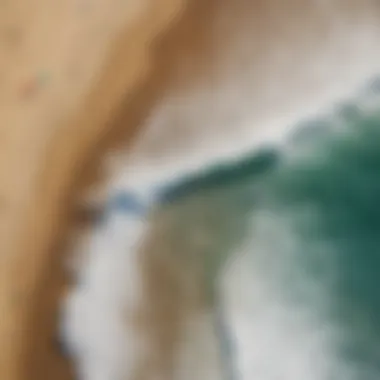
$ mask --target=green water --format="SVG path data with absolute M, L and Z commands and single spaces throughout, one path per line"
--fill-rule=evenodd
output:
M 344 130 L 334 132 L 335 118 L 331 116 L 315 124 L 325 128 L 317 137 L 312 133 L 296 142 L 302 151 L 303 140 L 312 147 L 293 157 L 274 150 L 266 150 L 253 158 L 236 165 L 220 167 L 197 178 L 188 180 L 168 193 L 165 199 L 167 208 L 177 211 L 176 227 L 172 232 L 179 236 L 191 234 L 195 226 L 208 233 L 211 243 L 198 253 L 204 258 L 206 285 L 212 294 L 217 276 L 231 253 L 246 236 L 252 233 L 248 221 L 261 211 L 268 210 L 275 215 L 286 215 L 297 236 L 297 244 L 291 257 L 294 275 L 288 284 L 289 292 L 300 298 L 300 302 L 313 302 L 307 292 L 302 293 L 303 281 L 307 278 L 320 285 L 322 297 L 328 299 L 325 316 L 341 333 L 336 342 L 337 357 L 352 366 L 355 380 L 365 380 L 380 379 L 380 113 L 365 114 L 357 107 L 348 107 L 338 115 L 340 123 L 344 125 Z M 253 242 L 252 253 L 256 249 Z
M 312 207 L 313 215 L 305 214 L 298 222 L 298 229 L 304 243 L 305 248 L 300 258 L 308 268 L 310 275 L 323 282 L 326 274 L 334 278 L 327 290 L 332 294 L 334 303 L 331 307 L 331 318 L 335 318 L 345 332 L 341 344 L 342 356 L 357 366 L 360 379 L 380 378 L 380 211 L 380 113 L 368 116 L 359 113 L 350 115 L 346 120 L 348 132 L 331 138 L 319 146 L 314 154 L 301 161 L 285 165 L 272 174 L 265 185 L 273 198 L 290 213 L 295 209 Z M 315 252 L 307 247 L 317 246 L 320 241 L 332 247 L 328 259 L 319 260 L 319 267 L 314 269 L 315 257 L 307 257 Z M 309 224 L 311 218 L 315 222 Z

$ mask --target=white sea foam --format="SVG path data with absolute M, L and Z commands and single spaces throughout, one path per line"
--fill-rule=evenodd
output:
M 258 16 L 244 1 L 220 0 L 220 18 L 228 21 L 213 29 L 218 54 L 211 71 L 218 70 L 217 80 L 210 84 L 195 79 L 191 90 L 182 90 L 180 85 L 172 89 L 154 106 L 137 142 L 129 152 L 110 162 L 111 177 L 106 192 L 109 196 L 121 191 L 129 191 L 149 200 L 151 189 L 218 162 L 235 160 L 266 145 L 283 145 L 292 127 L 301 119 L 318 113 L 352 94 L 380 69 L 380 37 L 379 6 L 371 0 L 335 1 L 328 12 L 319 1 L 290 1 L 285 6 L 282 0 L 268 0 Z M 87 254 L 77 284 L 73 289 L 66 304 L 63 330 L 68 345 L 75 357 L 80 380 L 134 380 L 143 372 L 142 379 L 169 379 L 160 369 L 151 369 L 155 336 L 143 333 L 144 317 L 139 313 L 155 296 L 147 293 L 143 285 L 146 279 L 139 262 L 143 241 L 150 237 L 149 229 L 165 224 L 159 217 L 150 228 L 148 216 L 111 215 L 101 226 L 90 232 L 83 252 Z M 257 265 L 254 278 L 242 272 L 230 280 L 231 288 L 229 314 L 239 341 L 241 356 L 238 360 L 242 379 L 275 380 L 328 380 L 333 370 L 329 325 L 321 334 L 318 325 L 305 310 L 295 311 L 292 305 L 284 300 L 276 287 L 276 278 Z M 210 333 L 210 347 L 199 356 L 199 344 L 212 327 L 209 312 L 194 301 L 194 296 L 185 292 L 180 303 L 178 296 L 168 302 L 178 302 L 177 308 L 185 308 L 190 323 L 183 325 L 183 340 L 178 351 L 185 356 L 180 360 L 174 355 L 172 360 L 178 364 L 176 380 L 193 379 L 190 368 L 199 366 L 205 369 L 196 379 L 217 380 L 221 378 L 219 362 L 215 357 L 215 343 Z M 230 6 L 240 7 L 240 17 L 228 19 Z M 253 241 L 248 243 L 264 254 L 268 248 L 265 241 L 258 245 Z M 174 326 L 180 316 L 173 315 L 165 321 Z M 166 294 L 157 283 L 157 297 Z M 297 4 L 306 6 L 297 16 Z M 158 241 L 153 250 L 161 253 Z M 249 286 L 254 294 L 244 293 Z M 156 323 L 150 320 L 149 332 Z M 176 241 L 178 252 L 183 246 Z M 253 304 L 246 300 L 253 295 Z M 157 322 L 156 330 L 164 327 Z

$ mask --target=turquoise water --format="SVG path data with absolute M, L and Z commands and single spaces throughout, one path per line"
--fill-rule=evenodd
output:
M 318 147 L 320 157 L 312 157 L 280 169 L 268 179 L 266 186 L 276 200 L 288 208 L 312 206 L 314 211 L 314 223 L 309 223 L 305 215 L 306 220 L 299 220 L 299 231 L 306 245 L 317 245 L 321 240 L 331 246 L 329 260 L 320 261 L 318 266 L 309 265 L 310 274 L 323 282 L 325 273 L 333 276 L 333 284 L 329 286 L 330 293 L 334 295 L 335 304 L 331 306 L 332 317 L 337 319 L 346 332 L 342 345 L 342 355 L 362 369 L 360 375 L 362 379 L 380 378 L 380 275 L 380 144 L 380 113 L 364 117 L 359 112 L 346 119 L 348 133 L 333 137 Z M 305 248 L 303 259 L 306 267 L 309 262 L 314 263 L 313 258 L 307 257 L 309 249 Z
M 281 280 L 291 301 L 305 304 L 311 311 L 321 315 L 337 332 L 334 342 L 335 359 L 339 365 L 350 367 L 350 379 L 359 380 L 380 379 L 380 111 L 365 112 L 358 107 L 351 106 L 338 110 L 335 114 L 304 125 L 304 132 L 295 136 L 292 152 L 281 152 L 275 149 L 268 149 L 236 165 L 220 167 L 184 182 L 167 192 L 161 200 L 168 210 L 174 210 L 173 234 L 180 236 L 191 235 L 195 227 L 208 233 L 210 243 L 196 253 L 205 259 L 205 276 L 207 287 L 213 293 L 217 277 L 228 265 L 228 259 L 240 242 L 258 234 L 252 226 L 252 219 L 258 226 L 263 212 L 287 221 L 286 225 L 297 242 L 281 253 L 283 235 L 273 231 L 274 248 L 265 254 L 278 258 L 283 254 L 287 267 Z M 315 284 L 316 294 L 307 290 L 309 283 Z M 253 257 L 257 249 L 254 238 L 251 244 Z M 322 303 L 313 302 L 318 298 Z

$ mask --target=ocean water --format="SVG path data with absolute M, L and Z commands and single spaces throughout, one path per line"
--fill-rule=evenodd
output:
M 175 379 L 240 380 L 375 380 L 380 379 L 380 177 L 380 106 L 378 82 L 373 82 L 374 87 L 348 104 L 336 107 L 314 119 L 301 121 L 282 146 L 263 146 L 261 150 L 240 161 L 209 168 L 177 183 L 149 190 L 148 201 L 141 200 L 141 195 L 122 191 L 111 197 L 99 222 L 79 247 L 80 252 L 91 256 L 91 265 L 84 265 L 75 290 L 66 301 L 62 326 L 63 341 L 74 361 L 79 379 L 114 379 L 129 378 L 149 367 L 151 349 L 148 344 L 161 344 L 148 336 L 166 322 L 169 326 L 176 325 L 176 312 L 166 313 L 167 321 L 157 321 L 149 314 L 148 333 L 136 328 L 134 319 L 130 320 L 125 315 L 146 306 L 152 315 L 160 308 L 160 296 L 171 311 L 188 306 L 188 321 L 179 321 L 184 325 L 183 345 L 168 360 L 178 360 Z M 144 274 L 140 277 L 141 255 L 147 252 L 154 261 L 159 257 L 158 270 L 168 271 L 178 289 L 172 292 L 167 283 L 147 294 Z M 203 294 L 202 306 L 191 300 Z M 150 309 L 147 302 L 157 302 Z
M 290 380 L 371 380 L 380 379 L 380 103 L 371 101 L 366 103 L 357 102 L 338 108 L 316 120 L 304 121 L 284 149 L 267 147 L 260 153 L 237 164 L 215 168 L 200 175 L 186 180 L 164 192 L 157 212 L 158 216 L 166 214 L 167 227 L 175 239 L 182 241 L 184 254 L 189 262 L 200 261 L 206 288 L 213 308 L 219 305 L 224 315 L 224 327 L 220 329 L 220 344 L 230 343 L 224 351 L 227 377 L 231 379 Z

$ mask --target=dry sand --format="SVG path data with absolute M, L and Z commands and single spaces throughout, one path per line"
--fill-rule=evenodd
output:
M 56 317 L 56 303 L 62 291 L 63 277 L 58 253 L 61 237 L 67 223 L 73 186 L 82 175 L 84 167 L 103 134 L 107 133 L 119 104 L 144 76 L 149 66 L 148 52 L 149 42 L 154 36 L 179 14 L 181 0 L 164 0 L 159 3 L 138 1 L 129 2 L 102 0 L 95 1 L 73 0 L 59 3 L 43 0 L 30 2 L 5 0 L 0 2 L 0 226 L 1 253 L 0 258 L 0 376 L 8 380 L 29 379 L 69 379 L 68 370 L 52 340 Z

